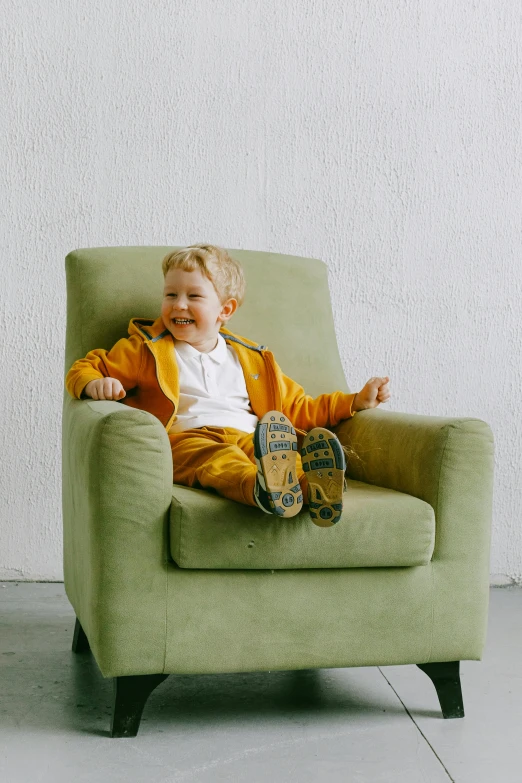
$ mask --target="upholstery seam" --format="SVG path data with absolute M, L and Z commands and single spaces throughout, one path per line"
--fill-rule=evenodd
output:
M 431 662 L 433 650 L 434 634 L 435 599 L 434 601 L 435 591 L 435 581 L 433 560 L 432 559 L 431 578 L 431 631 L 430 648 L 428 662 Z M 450 436 L 450 432 L 454 425 L 447 425 L 447 435 L 443 450 L 441 457 L 437 488 L 437 493 L 436 510 L 435 514 L 436 518 L 436 528 L 437 526 L 437 519 L 439 519 L 440 480 L 445 456 Z

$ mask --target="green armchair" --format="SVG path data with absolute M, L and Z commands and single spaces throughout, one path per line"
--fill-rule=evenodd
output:
M 359 455 L 348 462 L 342 522 L 330 529 L 313 526 L 306 510 L 286 521 L 205 491 L 172 484 L 172 454 L 166 430 L 157 418 L 124 402 L 74 400 L 64 391 L 63 418 L 63 525 L 65 590 L 76 616 L 73 652 L 92 651 L 103 677 L 115 680 L 111 737 L 135 737 L 148 694 L 169 675 L 410 664 L 416 664 L 434 681 L 444 718 L 464 716 L 459 674 L 460 660 L 481 660 L 487 625 L 494 443 L 490 425 L 476 418 L 445 418 L 386 411 L 382 408 L 360 412 L 334 429 L 341 440 Z M 229 250 L 244 266 L 248 289 L 245 303 L 231 321 L 230 329 L 270 347 L 285 373 L 299 381 L 311 396 L 337 389 L 349 392 L 338 353 L 330 304 L 326 266 L 319 260 L 244 250 Z M 92 348 L 111 346 L 126 333 L 130 317 L 157 318 L 163 283 L 161 260 L 170 247 L 110 247 L 76 250 L 66 257 L 67 311 L 65 371 Z

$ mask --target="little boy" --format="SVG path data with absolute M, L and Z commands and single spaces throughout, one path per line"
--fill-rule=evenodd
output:
M 151 412 L 165 425 L 173 453 L 173 483 L 215 490 L 223 496 L 282 517 L 294 517 L 307 501 L 313 523 L 326 528 L 340 521 L 345 468 L 344 450 L 334 433 L 324 428 L 332 427 L 360 410 L 374 407 L 389 399 L 388 377 L 370 379 L 360 392 L 353 394 L 334 392 L 311 399 L 299 384 L 283 374 L 269 349 L 230 332 L 225 326 L 244 299 L 245 283 L 241 266 L 222 248 L 202 243 L 169 253 L 163 260 L 164 288 L 161 316 L 154 320 L 131 318 L 128 338 L 122 338 L 109 350 L 95 349 L 73 364 L 66 377 L 66 388 L 73 397 L 100 400 L 120 400 L 128 395 L 125 404 Z M 296 429 L 304 438 L 299 454 Z

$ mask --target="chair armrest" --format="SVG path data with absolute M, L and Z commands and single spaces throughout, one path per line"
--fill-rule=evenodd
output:
M 172 457 L 168 436 L 161 422 L 152 414 L 113 401 L 74 400 L 66 393 L 63 406 L 62 467 L 64 561 L 64 578 L 66 593 L 88 637 L 90 645 L 104 677 L 127 674 L 162 672 L 164 664 L 168 545 L 168 516 L 172 498 Z M 132 658 L 134 649 L 140 650 L 139 670 Z
M 348 457 L 348 475 L 353 478 L 415 496 L 431 504 L 435 513 L 435 545 L 430 566 L 431 637 L 426 662 L 468 659 L 480 660 L 487 633 L 489 597 L 489 570 L 494 462 L 494 440 L 492 430 L 486 422 L 473 418 L 443 418 L 383 411 L 374 409 L 359 413 L 336 428 L 340 439 L 359 453 L 362 461 Z
M 467 560 L 476 558 L 489 566 L 494 464 L 494 439 L 492 430 L 485 421 L 474 418 L 444 418 L 374 409 L 360 412 L 353 418 L 344 421 L 334 429 L 342 443 L 351 447 L 359 455 L 360 459 L 347 456 L 347 477 L 412 495 L 429 503 L 435 511 L 436 525 L 436 539 L 433 559 L 446 557 Z

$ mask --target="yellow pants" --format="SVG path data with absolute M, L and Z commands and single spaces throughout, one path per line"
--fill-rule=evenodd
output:
M 246 433 L 235 428 L 203 427 L 176 433 L 169 433 L 173 459 L 173 482 L 197 488 L 213 488 L 221 495 L 235 501 L 248 505 L 257 506 L 253 496 L 257 470 L 254 459 L 253 433 Z M 303 491 L 303 501 L 307 503 L 308 483 L 302 465 L 299 450 L 296 455 L 296 470 L 299 482 Z

